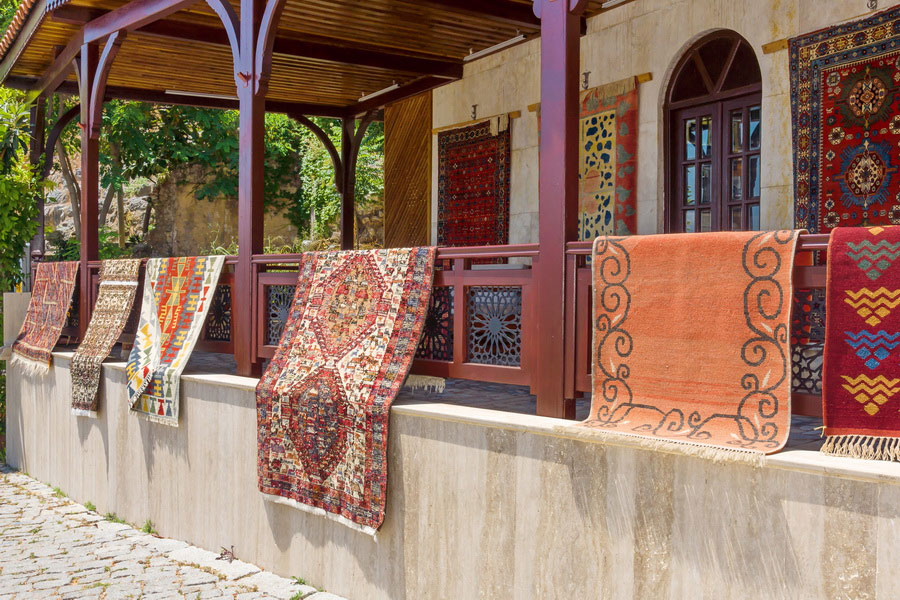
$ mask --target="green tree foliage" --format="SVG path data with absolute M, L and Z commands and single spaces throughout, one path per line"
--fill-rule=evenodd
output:
M 5 31 L 13 19 L 18 8 L 19 0 L 0 0 L 0 31 Z
M 23 278 L 20 264 L 26 245 L 36 232 L 37 205 L 34 198 L 41 191 L 42 185 L 39 175 L 30 165 L 27 154 L 29 119 L 29 109 L 20 92 L 0 88 L 0 291 L 11 291 Z
M 301 182 L 298 203 L 287 208 L 290 220 L 304 230 L 308 229 L 311 210 L 316 214 L 316 231 L 312 232 L 316 237 L 327 237 L 340 213 L 340 197 L 334 185 L 334 172 L 328 152 L 313 135 L 307 134 L 306 151 L 300 170 Z M 383 194 L 384 186 L 383 161 L 384 143 L 384 127 L 382 122 L 375 122 L 370 125 L 363 139 L 357 163 L 357 179 L 355 198 L 357 204 L 365 204 L 371 197 Z M 315 123 L 324 130 L 335 143 L 335 147 L 340 151 L 341 128 L 340 121 L 321 118 L 311 118 Z
M 237 196 L 239 179 L 238 112 L 180 106 L 155 105 L 129 101 L 111 101 L 105 106 L 101 139 L 101 186 L 121 188 L 129 181 L 138 178 L 157 180 L 180 166 L 201 165 L 211 176 L 194 191 L 198 199 Z M 310 211 L 315 210 L 317 235 L 328 236 L 340 211 L 340 198 L 334 186 L 334 170 L 329 155 L 316 137 L 303 126 L 286 115 L 270 113 L 266 115 L 264 192 L 266 208 L 284 211 L 301 233 L 310 233 Z M 362 202 L 383 192 L 383 123 L 374 123 L 369 129 L 364 139 L 357 165 L 357 201 Z M 326 131 L 339 149 L 341 128 L 338 120 L 314 118 L 315 122 Z M 77 150 L 79 130 L 73 126 L 66 129 L 65 144 L 73 152 Z

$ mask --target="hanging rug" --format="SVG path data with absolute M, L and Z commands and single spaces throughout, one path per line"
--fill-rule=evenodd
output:
M 151 259 L 147 262 L 140 319 L 126 369 L 128 400 L 132 410 L 153 421 L 173 426 L 178 426 L 180 376 L 188 361 L 205 322 L 224 263 L 224 256 Z
M 17 338 L 12 346 L 12 364 L 23 367 L 28 374 L 44 374 L 48 372 L 51 362 L 53 348 L 58 341 L 69 312 L 79 266 L 78 262 L 43 262 L 37 264 L 35 278 L 24 322 Z
M 863 228 L 835 228 L 831 233 L 828 252 L 826 300 L 828 308 L 825 329 L 825 353 L 823 371 L 824 420 L 826 441 L 822 448 L 824 453 L 868 459 L 900 460 L 900 316 L 900 227 L 883 227 Z
M 296 292 L 278 349 L 257 387 L 258 419 L 258 484 L 266 498 L 335 520 L 372 536 L 384 520 L 387 486 L 387 453 L 389 409 L 408 373 L 421 335 L 432 284 L 435 248 L 415 248 L 302 254 Z
M 785 445 L 790 425 L 791 370 L 789 340 L 793 260 L 798 236 L 795 231 L 703 233 L 597 238 L 593 252 L 593 392 L 590 416 L 582 425 L 598 430 L 637 437 L 650 448 L 677 441 L 681 450 L 715 458 L 728 456 L 722 450 L 773 453 Z
M 140 259 L 120 260 L 104 260 L 101 264 L 99 290 L 88 327 L 83 340 L 77 349 L 70 365 L 73 398 L 72 406 L 75 416 L 97 417 L 98 395 L 102 364 L 124 330 L 133 306 L 139 279 Z

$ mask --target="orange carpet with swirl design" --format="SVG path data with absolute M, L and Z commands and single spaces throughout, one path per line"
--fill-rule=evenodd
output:
M 789 336 L 792 289 L 792 268 L 798 234 L 794 231 L 684 234 L 597 238 L 593 254 L 593 396 L 590 416 L 583 426 L 664 442 L 764 453 L 776 452 L 786 444 L 790 423 L 791 374 Z

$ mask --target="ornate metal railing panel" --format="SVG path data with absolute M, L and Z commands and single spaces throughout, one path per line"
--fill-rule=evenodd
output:
M 217 342 L 231 342 L 232 318 L 231 286 L 227 284 L 218 284 L 210 306 L 204 330 L 204 339 L 208 341 Z
M 822 372 L 825 332 L 825 289 L 821 288 L 795 290 L 793 302 L 791 339 L 792 347 L 792 389 L 795 393 L 812 394 L 822 394 Z
M 416 357 L 426 359 L 452 362 L 454 350 L 453 322 L 454 312 L 454 302 L 453 287 L 447 286 L 433 287 L 421 341 L 417 350 Z
M 265 289 L 265 320 L 264 345 L 278 346 L 289 314 L 296 286 L 292 285 L 267 285 Z
M 504 366 L 520 366 L 522 345 L 522 291 L 521 287 L 505 286 L 474 286 L 467 289 L 467 358 L 470 363 Z

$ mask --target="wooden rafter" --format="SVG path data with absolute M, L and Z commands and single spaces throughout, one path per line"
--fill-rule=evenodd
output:
M 540 26 L 540 21 L 535 15 L 530 5 L 503 0 L 494 0 L 489 2 L 484 0 L 415 0 L 416 5 L 456 12 L 479 17 L 496 22 L 503 23 L 530 30 L 538 30 Z
M 443 60 L 430 57 L 419 57 L 392 51 L 358 47 L 348 47 L 345 42 L 326 39 L 296 38 L 275 35 L 272 41 L 272 49 L 275 54 L 329 61 L 337 63 L 382 68 L 389 68 L 416 74 L 445 76 L 449 78 L 460 78 L 462 74 L 462 65 L 460 61 Z M 231 45 L 230 35 L 222 28 L 171 19 L 163 19 L 146 25 L 136 30 L 137 33 L 165 38 L 219 45 Z M 63 6 L 53 12 L 51 19 L 61 23 L 80 25 L 105 15 L 108 11 L 77 6 Z

